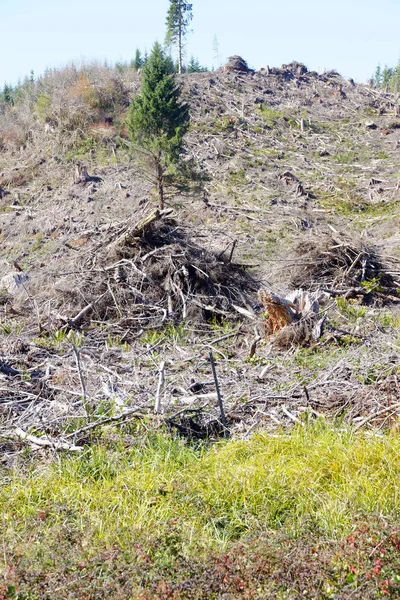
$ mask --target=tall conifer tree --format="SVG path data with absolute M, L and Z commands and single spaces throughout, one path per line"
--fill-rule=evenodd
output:
M 188 28 L 193 16 L 192 13 L 192 6 L 194 5 L 188 3 L 187 0 L 170 0 L 170 5 L 168 10 L 166 23 L 167 27 L 167 30 L 165 42 L 166 46 L 171 47 L 176 44 L 178 51 L 178 72 L 181 74 L 182 70 L 183 40 L 187 32 Z

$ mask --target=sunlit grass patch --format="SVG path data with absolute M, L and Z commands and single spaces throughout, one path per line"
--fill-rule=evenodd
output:
M 303 540 L 331 541 L 337 545 L 361 523 L 372 523 L 374 527 L 395 528 L 400 516 L 399 478 L 400 470 L 400 440 L 394 431 L 383 434 L 368 435 L 318 422 L 286 433 L 282 432 L 271 436 L 261 433 L 245 441 L 223 441 L 213 446 L 188 444 L 183 440 L 163 434 L 149 434 L 129 448 L 122 442 L 111 447 L 96 446 L 87 449 L 83 455 L 62 457 L 50 467 L 37 466 L 27 473 L 15 471 L 0 489 L 5 566 L 16 563 L 19 570 L 33 578 L 41 571 L 50 580 L 57 573 L 73 573 L 92 563 L 97 565 L 100 556 L 114 553 L 121 569 L 137 564 L 139 571 L 129 571 L 136 586 L 143 576 L 149 583 L 168 573 L 184 573 L 188 564 L 206 564 L 210 557 L 252 540 L 263 539 L 264 551 L 279 553 L 279 538 L 301 546 Z M 98 572 L 102 578 L 113 572 L 114 565 L 108 564 Z M 265 543 L 269 538 L 272 545 L 269 551 Z
M 330 536 L 342 535 L 356 518 L 384 515 L 388 518 L 398 518 L 400 511 L 398 481 L 400 470 L 400 440 L 390 433 L 374 437 L 353 434 L 350 430 L 336 430 L 322 424 L 273 437 L 261 433 L 249 441 L 222 442 L 211 448 L 187 446 L 182 440 L 159 435 L 137 448 L 117 448 L 112 451 L 99 447 L 90 448 L 80 457 L 65 457 L 46 471 L 32 471 L 26 478 L 15 472 L 10 483 L 2 487 L 0 494 L 10 533 L 14 527 L 20 532 L 34 527 L 44 531 L 66 522 L 92 538 L 93 544 L 103 541 L 109 544 L 118 537 L 119 543 L 128 544 L 132 532 L 146 530 L 149 536 L 157 536 L 168 529 L 171 519 L 178 519 L 187 535 L 186 544 L 191 547 L 191 530 L 197 543 L 213 546 L 261 528 L 287 528 L 294 534 L 310 527 Z M 38 513 L 46 516 L 37 524 Z

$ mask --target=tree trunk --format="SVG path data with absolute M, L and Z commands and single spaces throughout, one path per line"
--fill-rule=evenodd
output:
M 124 256 L 126 249 L 136 244 L 139 238 L 141 238 L 151 226 L 156 221 L 170 214 L 173 209 L 171 208 L 162 212 L 157 208 L 155 210 L 141 218 L 137 223 L 128 229 L 114 241 L 109 244 L 108 258 L 112 258 Z M 83 311 L 81 311 L 71 322 L 73 323 L 81 318 Z M 90 310 L 87 306 L 84 310 Z
M 179 28 L 178 35 L 178 73 L 181 74 L 182 72 L 182 26 L 183 28 L 182 21 L 182 8 L 180 8 L 179 17 L 179 21 L 178 30 Z
M 139 220 L 134 226 L 130 228 L 119 237 L 114 244 L 116 248 L 123 248 L 130 245 L 134 244 L 136 240 L 142 236 L 149 228 L 151 224 L 159 219 L 161 215 L 158 209 L 156 209 Z
M 161 161 L 161 153 L 158 153 L 157 157 L 156 158 L 157 180 L 157 184 L 159 199 L 159 206 L 160 210 L 164 210 L 164 196 L 163 177 L 164 173 L 163 172 L 163 167 Z

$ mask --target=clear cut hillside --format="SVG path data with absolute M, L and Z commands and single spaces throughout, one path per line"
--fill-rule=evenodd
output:
M 186 142 L 186 173 L 177 192 L 171 186 L 167 200 L 168 211 L 127 243 L 124 235 L 155 209 L 152 187 L 133 160 L 124 120 L 131 96 L 140 89 L 140 75 L 96 67 L 52 73 L 26 90 L 17 103 L 0 117 L 2 151 L 0 155 L 2 316 L 3 434 L 11 446 L 19 428 L 78 446 L 88 440 L 82 421 L 88 418 L 93 436 L 103 419 L 123 420 L 129 411 L 147 419 L 153 412 L 161 365 L 165 362 L 161 406 L 168 425 L 186 435 L 217 435 L 221 426 L 207 353 L 213 349 L 231 431 L 239 435 L 320 415 L 340 416 L 359 426 L 385 426 L 396 418 L 398 351 L 399 170 L 398 165 L 400 122 L 396 96 L 342 79 L 337 73 L 312 74 L 297 63 L 265 72 L 222 71 L 180 75 L 185 98 L 190 103 L 192 123 Z M 317 341 L 279 344 L 263 332 L 264 312 L 256 293 L 260 287 L 282 296 L 300 287 L 311 293 L 323 289 L 320 312 L 324 319 L 324 335 Z M 73 183 L 76 162 L 87 166 L 89 181 Z M 28 403 L 34 397 L 37 410 Z

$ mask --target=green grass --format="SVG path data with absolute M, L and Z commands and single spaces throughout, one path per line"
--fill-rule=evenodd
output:
M 151 554 L 152 568 L 157 572 L 171 571 L 178 561 L 206 560 L 210 553 L 228 551 L 233 545 L 274 532 L 294 542 L 309 535 L 318 540 L 339 540 L 350 534 L 358 522 L 384 522 L 386 529 L 400 520 L 400 439 L 395 432 L 373 436 L 332 428 L 322 422 L 275 436 L 260 434 L 247 441 L 224 441 L 210 447 L 186 445 L 182 440 L 163 434 L 150 435 L 136 446 L 91 447 L 82 456 L 62 457 L 50 467 L 34 466 L 28 473 L 16 470 L 0 489 L 3 536 L 6 552 L 0 561 L 15 562 L 28 573 L 76 570 L 80 560 L 89 561 L 108 549 L 117 547 L 127 561 L 144 545 Z
M 191 532 L 205 545 L 219 545 L 260 527 L 289 527 L 293 534 L 310 527 L 330 536 L 342 535 L 351 524 L 356 514 L 365 517 L 382 514 L 395 519 L 400 515 L 398 480 L 400 472 L 400 439 L 394 434 L 370 437 L 332 429 L 322 425 L 274 437 L 261 433 L 248 442 L 238 441 L 218 444 L 212 448 L 188 446 L 181 440 L 159 435 L 135 449 L 122 448 L 110 450 L 96 446 L 87 450 L 81 457 L 64 458 L 47 470 L 34 470 L 27 475 L 14 473 L 10 483 L 2 487 L 0 496 L 6 516 L 21 532 L 38 512 L 45 510 L 47 515 L 44 527 L 50 529 L 64 522 L 67 510 L 70 524 L 83 530 L 86 519 L 90 521 L 92 542 L 113 543 L 117 530 L 120 543 L 129 543 L 130 532 L 146 527 L 149 534 L 158 533 L 169 526 L 170 518 L 182 519 L 182 529 L 187 531 L 187 544 L 190 549 Z
M 79 142 L 72 150 L 68 151 L 65 155 L 65 160 L 68 161 L 87 158 L 90 156 L 91 151 L 96 149 L 97 145 L 98 145 L 96 141 L 92 136 L 89 136 Z
M 152 330 L 148 330 L 142 335 L 141 340 L 143 344 L 152 346 L 161 343 L 165 344 L 172 343 L 172 344 L 181 343 L 189 338 L 191 331 L 182 323 L 174 324 L 169 322 L 163 329 Z
M 350 164 L 356 162 L 358 158 L 358 154 L 354 151 L 347 151 L 349 152 L 344 152 L 336 154 L 335 158 L 339 163 L 344 164 Z
M 231 169 L 228 172 L 227 183 L 230 185 L 244 185 L 248 184 L 248 180 L 246 176 L 244 168 L 236 171 Z
M 273 108 L 270 108 L 263 104 L 259 105 L 259 110 L 262 117 L 267 126 L 271 128 L 275 126 L 278 121 L 284 118 L 284 113 Z
M 350 302 L 344 298 L 337 298 L 336 303 L 338 309 L 343 316 L 351 323 L 355 324 L 359 323 L 363 321 L 367 314 L 367 308 L 364 306 L 359 306 L 355 304 Z

